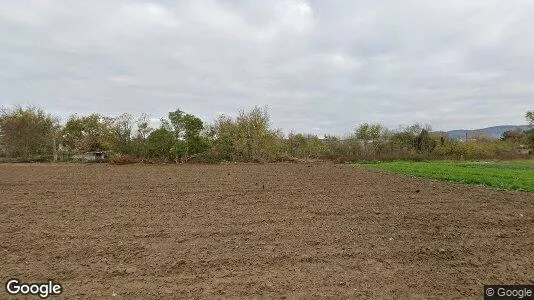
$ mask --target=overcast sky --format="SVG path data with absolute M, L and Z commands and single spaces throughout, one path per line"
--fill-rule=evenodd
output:
M 492 125 L 525 124 L 524 113 L 534 107 L 534 0 L 448 0 L 444 1 L 412 0 L 193 0 L 189 1 L 63 0 L 20 1 L 0 0 L 0 105 L 32 104 L 65 118 L 74 111 L 83 114 L 97 112 L 114 115 L 124 112 L 136 114 L 145 112 L 154 118 L 164 117 L 170 110 L 181 108 L 210 122 L 220 113 L 234 115 L 240 109 L 249 109 L 255 105 L 268 106 L 274 127 L 288 131 L 345 134 L 361 122 L 380 122 L 392 128 L 417 122 L 430 124 L 438 130 L 478 128 Z

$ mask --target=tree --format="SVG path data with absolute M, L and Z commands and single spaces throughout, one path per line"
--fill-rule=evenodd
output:
M 532 111 L 528 111 L 525 115 L 526 118 L 529 123 L 529 124 L 534 125 L 534 110 Z
M 416 123 L 405 128 L 401 131 L 410 133 L 414 136 L 416 136 L 418 135 L 424 130 L 426 130 L 428 132 L 432 131 L 432 127 L 429 124 L 423 125 L 419 123 Z
M 169 120 L 177 139 L 181 137 L 184 131 L 183 123 L 183 119 L 185 115 L 185 114 L 182 110 L 178 109 L 176 111 L 170 112 L 169 111 L 168 116 Z
M 124 154 L 133 154 L 134 148 L 132 137 L 133 133 L 133 125 L 132 116 L 129 114 L 123 114 L 117 117 L 109 119 L 111 127 L 110 129 L 112 142 L 111 149 L 119 153 Z
M 71 116 L 63 128 L 62 135 L 63 144 L 71 151 L 79 152 L 111 150 L 113 144 L 113 131 L 112 127 L 113 123 L 113 119 L 104 117 L 98 114 L 92 114 L 92 115 L 80 117 L 76 115 Z
M 205 150 L 205 144 L 200 134 L 204 127 L 202 120 L 194 115 L 186 114 L 183 118 L 184 138 L 186 145 L 186 151 L 185 155 L 187 156 L 199 153 Z
M 58 126 L 58 120 L 40 109 L 33 107 L 22 108 L 21 106 L 10 110 L 4 108 L 0 110 L 0 136 L 4 149 L 5 154 L 10 157 L 20 157 L 25 160 L 35 155 L 51 155 L 55 152 L 54 143 Z
M 153 158 L 164 159 L 172 159 L 173 155 L 172 151 L 175 144 L 174 136 L 172 132 L 163 127 L 157 129 L 150 133 L 147 139 L 147 148 L 149 156 Z
M 392 149 L 410 150 L 414 148 L 416 144 L 416 140 L 417 136 L 411 132 L 409 131 L 399 131 L 401 132 L 397 132 L 393 133 L 390 139 L 389 144 L 390 144 Z
M 139 157 L 148 157 L 148 151 L 146 143 L 149 135 L 154 129 L 150 127 L 148 115 L 144 114 L 140 114 L 142 115 L 136 120 L 136 130 L 132 140 L 132 144 L 133 152 Z
M 519 130 L 512 130 L 504 132 L 501 138 L 502 141 L 506 141 L 518 144 L 525 140 L 525 136 L 526 137 L 524 132 Z
M 145 140 L 153 130 L 150 126 L 149 124 L 149 120 L 148 115 L 143 113 L 137 120 L 136 125 L 137 128 L 135 136 L 136 139 Z
M 365 142 L 366 143 L 370 141 L 377 141 L 381 136 L 384 131 L 384 127 L 380 124 L 376 123 L 373 124 L 363 123 L 356 130 L 356 138 Z
M 415 146 L 418 151 L 424 153 L 428 153 L 432 151 L 436 146 L 436 141 L 430 138 L 429 131 L 425 129 L 422 129 L 418 136 L 416 137 L 415 142 Z
M 174 146 L 174 151 L 177 158 L 185 157 L 205 151 L 207 146 L 206 141 L 201 137 L 201 133 L 204 128 L 204 125 L 201 119 L 193 115 L 186 113 L 179 109 L 173 112 L 169 112 L 168 116 L 172 127 L 175 139 Z
M 320 156 L 325 154 L 327 150 L 326 146 L 316 135 L 308 134 L 307 135 L 301 134 L 296 134 L 290 133 L 286 140 L 286 150 L 290 156 L 297 157 L 316 158 Z M 332 136 L 328 138 L 332 141 Z
M 364 123 L 359 126 L 356 130 L 356 138 L 362 143 L 363 149 L 366 153 L 366 155 L 372 154 L 374 156 L 379 152 L 383 145 L 379 141 L 385 131 L 385 129 L 382 125 L 377 123 L 373 124 Z
M 238 150 L 242 155 L 243 159 L 247 161 L 266 161 L 271 160 L 277 150 L 277 137 L 276 132 L 270 129 L 270 117 L 267 108 L 254 107 L 250 112 L 241 111 L 235 121 L 236 124 L 237 134 L 236 146 Z
M 526 138 L 525 136 L 526 141 L 530 148 L 530 149 L 534 150 L 534 129 L 532 129 L 526 132 L 525 133 Z M 534 110 L 526 113 L 525 116 L 530 125 L 534 125 Z
M 532 129 L 526 132 L 525 133 L 525 138 L 526 142 L 530 149 L 534 150 L 534 129 Z
M 212 151 L 215 156 L 219 159 L 231 160 L 232 161 L 236 160 L 237 156 L 237 150 L 235 144 L 237 137 L 237 127 L 233 119 L 229 117 L 224 115 L 219 115 L 215 122 L 209 129 L 210 134 L 209 134 L 213 144 Z
M 223 159 L 247 161 L 268 161 L 274 159 L 279 149 L 278 139 L 278 132 L 270 129 L 270 117 L 266 108 L 255 107 L 250 112 L 241 111 L 235 119 L 225 116 L 220 116 L 216 121 L 212 129 L 214 139 L 212 151 L 219 159 Z

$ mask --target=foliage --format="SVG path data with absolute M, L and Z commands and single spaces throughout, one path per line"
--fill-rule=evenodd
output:
M 132 140 L 133 130 L 133 117 L 129 114 L 123 114 L 115 118 L 110 119 L 111 149 L 117 153 L 130 154 L 134 153 L 134 144 Z
M 173 149 L 175 146 L 175 138 L 174 133 L 163 127 L 162 127 L 151 132 L 147 139 L 146 144 L 148 156 L 150 158 L 156 158 L 165 160 L 169 160 L 173 159 Z
M 0 135 L 4 154 L 8 157 L 19 157 L 25 160 L 29 159 L 34 156 L 52 156 L 54 149 L 54 141 L 58 127 L 58 120 L 41 110 L 33 107 L 22 108 L 18 107 L 13 109 L 1 109 L 0 114 Z
M 534 192 L 534 161 L 531 160 L 527 161 L 501 162 L 417 162 L 402 161 L 377 163 L 364 166 L 422 177 L 471 184 L 480 184 L 508 190 L 518 190 Z
M 147 140 L 149 136 L 154 129 L 150 127 L 149 123 L 149 119 L 146 114 L 142 114 L 137 120 L 135 126 L 136 128 L 131 141 L 132 143 L 131 152 L 130 154 L 140 158 L 146 158 L 149 156 L 148 153 Z
M 204 125 L 201 119 L 196 116 L 189 114 L 187 114 L 179 109 L 175 110 L 177 111 L 171 112 L 170 111 L 168 116 L 173 129 L 174 137 L 175 138 L 173 152 L 175 157 L 179 159 L 203 152 L 207 149 L 208 144 L 204 137 L 200 135 L 204 127 Z
M 507 141 L 512 143 L 519 144 L 525 141 L 526 135 L 523 131 L 511 130 L 513 131 L 508 131 L 504 132 L 502 138 L 501 136 L 501 141 Z
M 63 126 L 59 126 L 55 118 L 36 108 L 4 110 L 0 118 L 0 155 L 12 157 L 45 157 L 55 155 L 54 142 L 62 158 L 90 151 L 109 151 L 115 154 L 113 160 L 163 161 L 187 162 L 194 161 L 212 162 L 229 161 L 256 162 L 283 161 L 298 161 L 314 159 L 327 159 L 339 162 L 350 161 L 386 161 L 403 159 L 416 160 L 445 159 L 479 159 L 520 157 L 519 151 L 525 153 L 525 144 L 534 149 L 534 130 L 526 133 L 518 132 L 506 132 L 500 140 L 479 137 L 466 140 L 451 140 L 444 134 L 431 132 L 430 126 L 417 124 L 391 131 L 380 124 L 360 124 L 351 135 L 345 137 L 327 136 L 321 138 L 312 134 L 291 133 L 286 136 L 279 131 L 271 128 L 270 117 L 266 108 L 255 107 L 249 111 L 242 111 L 234 118 L 221 114 L 214 123 L 206 126 L 200 118 L 179 109 L 168 113 L 168 118 L 163 118 L 158 129 L 151 128 L 149 117 L 145 113 L 135 120 L 131 114 L 124 114 L 114 117 L 92 114 L 84 116 L 72 115 Z
M 365 142 L 373 141 L 377 141 L 382 135 L 383 134 L 385 129 L 381 124 L 375 123 L 374 124 L 362 123 L 356 130 L 356 138 Z
M 76 152 L 99 151 L 110 150 L 112 146 L 112 119 L 104 117 L 98 114 L 92 114 L 88 116 L 82 116 L 72 115 L 68 120 L 62 130 L 61 134 L 62 138 L 62 142 L 69 152 Z
M 212 152 L 214 156 L 224 160 L 255 162 L 260 162 L 271 161 L 276 159 L 279 150 L 278 139 L 278 132 L 274 131 L 270 129 L 270 118 L 266 109 L 256 107 L 248 112 L 240 111 L 239 115 L 235 119 L 225 116 L 219 117 L 211 129 L 213 142 Z
M 324 143 L 315 135 L 294 134 L 292 133 L 284 140 L 283 151 L 290 156 L 294 157 L 311 158 L 317 158 L 321 156 L 325 153 L 326 148 Z
M 534 129 L 531 130 L 526 132 L 525 133 L 525 141 L 527 145 L 528 145 L 530 149 L 534 150 Z
M 415 139 L 415 148 L 421 153 L 430 153 L 436 146 L 436 141 L 430 138 L 429 134 L 429 130 L 423 129 L 422 130 L 417 136 Z
M 534 125 L 534 111 L 528 111 L 525 115 L 525 117 L 529 123 L 529 124 Z
M 116 153 L 112 154 L 108 161 L 112 164 L 119 165 L 132 164 L 140 162 L 138 161 L 140 160 L 136 157 L 131 155 L 125 154 Z

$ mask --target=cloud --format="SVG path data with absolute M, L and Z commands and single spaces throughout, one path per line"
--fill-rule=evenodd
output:
M 230 0 L 152 1 L 129 0 L 105 1 L 30 0 L 5 2 L 0 13 L 0 57 L 3 67 L 0 71 L 0 105 L 33 104 L 65 117 L 74 112 L 82 113 L 99 112 L 109 114 L 148 112 L 155 119 L 178 107 L 201 116 L 209 122 L 220 113 L 232 114 L 255 105 L 269 106 L 274 125 L 286 131 L 344 134 L 363 122 L 381 122 L 393 128 L 415 122 L 431 123 L 436 129 L 472 128 L 501 124 L 522 124 L 524 111 L 533 109 L 534 81 L 534 37 L 530 33 L 533 26 L 534 5 L 532 1 L 458 0 L 431 2 L 420 0 L 357 1 L 287 0 L 257 1 Z

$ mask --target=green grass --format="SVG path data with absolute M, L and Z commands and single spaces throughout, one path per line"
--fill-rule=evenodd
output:
M 382 162 L 370 164 L 358 164 L 358 166 L 375 168 L 394 172 L 422 177 L 469 184 L 476 184 L 489 186 L 505 190 L 513 190 L 534 192 L 534 160 L 525 160 L 523 161 L 489 162 L 451 162 L 447 161 L 417 162 L 402 161 L 390 162 Z

